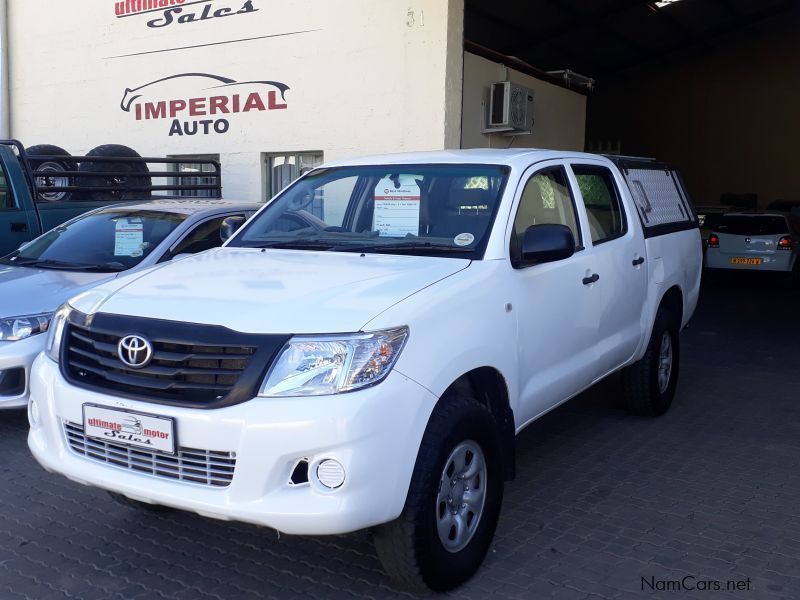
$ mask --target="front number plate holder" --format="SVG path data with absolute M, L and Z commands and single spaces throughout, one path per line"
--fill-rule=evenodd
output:
M 83 405 L 83 419 L 84 433 L 87 437 L 109 443 L 121 444 L 136 448 L 174 455 L 177 447 L 175 438 L 176 427 L 174 418 L 160 416 L 121 409 L 112 408 L 87 403 Z

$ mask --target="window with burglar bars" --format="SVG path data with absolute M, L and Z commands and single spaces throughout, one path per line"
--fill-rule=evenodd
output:
M 323 152 L 302 152 L 287 154 L 266 154 L 266 190 L 267 196 L 266 200 L 270 199 L 295 180 L 309 171 L 323 164 Z
M 200 185 L 215 185 L 217 182 L 216 175 L 204 175 L 204 173 L 214 173 L 216 168 L 211 164 L 192 162 L 192 159 L 209 159 L 219 161 L 219 155 L 194 155 L 192 156 L 176 156 L 175 158 L 186 159 L 186 162 L 181 162 L 173 165 L 174 170 L 181 175 L 174 177 L 174 184 L 183 186 Z M 212 189 L 190 189 L 188 190 L 176 190 L 175 195 L 182 197 L 201 198 L 215 198 L 219 197 L 219 191 Z

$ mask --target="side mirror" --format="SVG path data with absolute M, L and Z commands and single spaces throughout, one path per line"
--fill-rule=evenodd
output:
M 553 262 L 568 258 L 574 254 L 576 245 L 572 231 L 567 226 L 560 224 L 542 224 L 529 227 L 524 234 L 522 246 L 521 266 Z
M 246 218 L 242 216 L 231 216 L 223 219 L 220 229 L 220 239 L 224 242 L 231 238 L 236 232 L 245 222 Z

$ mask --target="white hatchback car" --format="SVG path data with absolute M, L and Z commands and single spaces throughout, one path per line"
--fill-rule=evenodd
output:
M 800 249 L 800 240 L 798 219 L 795 215 L 776 212 L 750 213 L 727 213 L 708 236 L 706 254 L 706 267 L 712 269 L 727 269 L 765 271 L 786 273 L 794 283 L 800 278 L 800 263 L 796 260 Z

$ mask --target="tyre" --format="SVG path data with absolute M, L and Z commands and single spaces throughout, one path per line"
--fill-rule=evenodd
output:
M 648 346 L 644 356 L 637 362 L 623 370 L 622 375 L 623 395 L 629 411 L 640 416 L 659 416 L 668 410 L 673 400 L 678 379 L 680 354 L 679 331 L 680 324 L 676 316 L 662 305 L 658 310 Z
M 399 518 L 376 529 L 374 533 L 374 541 L 378 555 L 387 573 L 402 587 L 414 592 L 446 591 L 456 587 L 471 577 L 481 565 L 493 539 L 502 502 L 504 480 L 497 425 L 491 413 L 473 398 L 460 396 L 444 397 L 434 410 L 422 440 L 404 508 Z
M 64 149 L 54 145 L 42 144 L 25 149 L 29 165 L 32 170 L 40 173 L 34 176 L 38 192 L 37 202 L 67 202 L 73 193 L 64 191 L 46 191 L 50 187 L 66 187 L 74 184 L 74 177 L 59 174 L 59 172 L 78 170 L 78 165 L 75 161 L 67 159 L 72 155 Z M 39 159 L 38 156 L 52 156 L 65 157 L 65 159 Z
M 162 505 L 148 503 L 135 500 L 121 494 L 113 492 L 108 492 L 111 499 L 117 503 L 130 509 L 143 510 L 154 513 L 170 512 L 172 509 Z
M 789 290 L 794 290 L 800 288 L 800 256 L 795 261 L 792 270 L 788 274 L 783 277 L 782 282 L 784 287 Z
M 89 190 L 82 193 L 83 199 L 98 201 L 119 201 L 150 198 L 152 193 L 148 190 L 137 190 L 129 188 L 149 187 L 152 183 L 147 164 L 141 161 L 121 162 L 98 162 L 86 160 L 81 162 L 79 171 L 88 174 L 96 174 L 96 176 L 83 176 L 79 177 L 78 185 L 90 188 L 94 187 L 103 188 L 96 191 Z M 107 157 L 142 158 L 136 151 L 124 145 L 110 144 L 98 146 L 88 153 L 86 157 Z M 104 173 L 116 173 L 123 173 L 123 175 L 104 175 Z

